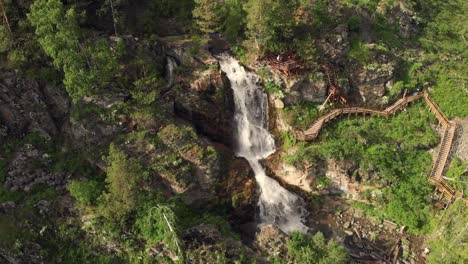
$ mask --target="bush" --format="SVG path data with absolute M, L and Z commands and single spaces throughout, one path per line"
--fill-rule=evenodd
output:
M 448 263 L 465 263 L 468 258 L 468 252 L 466 242 L 468 238 L 466 233 L 468 220 L 468 208 L 461 200 L 457 201 L 445 210 L 441 211 L 438 216 L 436 216 L 433 222 L 433 226 L 434 232 L 429 237 L 429 244 L 431 251 L 427 259 L 429 264 Z
M 73 180 L 67 187 L 70 193 L 77 201 L 81 206 L 85 206 L 94 205 L 97 199 L 100 195 L 103 189 L 101 184 L 99 182 L 92 180 L 85 180 L 79 181 Z
M 348 27 L 350 31 L 357 32 L 359 31 L 360 24 L 361 22 L 360 17 L 353 15 L 348 20 Z
M 326 242 L 323 234 L 319 232 L 313 236 L 305 235 L 297 232 L 293 232 L 287 242 L 288 258 L 297 263 L 307 263 L 330 264 L 346 263 L 347 253 L 345 249 L 332 240 Z
M 347 54 L 349 58 L 353 59 L 361 65 L 366 65 L 369 61 L 371 54 L 369 47 L 358 38 L 356 37 L 355 37 L 351 39 L 351 47 Z

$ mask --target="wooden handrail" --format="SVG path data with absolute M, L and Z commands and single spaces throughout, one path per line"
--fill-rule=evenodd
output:
M 449 121 L 437 104 L 432 100 L 427 92 L 401 98 L 392 105 L 381 111 L 370 109 L 354 107 L 335 109 L 315 121 L 308 129 L 303 132 L 297 133 L 299 140 L 304 140 L 308 141 L 316 139 L 324 125 L 341 115 L 346 114 L 373 114 L 387 117 L 407 106 L 408 104 L 421 98 L 424 98 L 431 111 L 442 125 L 443 129 L 441 135 L 441 143 L 440 148 L 429 177 L 430 181 L 434 183 L 439 191 L 450 201 L 452 201 L 454 197 L 458 199 L 462 199 L 467 206 L 468 204 L 468 200 L 464 199 L 462 193 L 455 190 L 444 182 L 443 178 L 443 174 L 449 159 L 450 152 L 452 147 L 455 136 L 457 126 L 455 122 Z

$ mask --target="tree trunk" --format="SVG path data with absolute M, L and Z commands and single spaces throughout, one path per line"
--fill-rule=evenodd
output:
M 3 0 L 0 0 L 0 8 L 2 13 L 3 19 L 5 23 L 6 24 L 9 31 L 10 32 L 12 32 L 9 22 L 6 12 L 4 5 Z
M 114 8 L 113 1 L 114 0 L 109 0 L 111 9 L 113 23 L 115 36 L 118 36 L 116 21 Z

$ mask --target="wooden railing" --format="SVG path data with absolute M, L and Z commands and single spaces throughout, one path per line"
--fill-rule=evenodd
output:
M 430 181 L 435 184 L 437 188 L 448 201 L 452 201 L 457 198 L 462 199 L 467 206 L 468 204 L 468 200 L 463 198 L 463 194 L 460 192 L 455 190 L 444 182 L 443 175 L 448 162 L 453 143 L 455 136 L 457 126 L 455 122 L 450 121 L 443 113 L 439 107 L 430 97 L 428 93 L 424 92 L 415 95 L 404 97 L 400 99 L 392 105 L 382 111 L 355 107 L 344 108 L 331 110 L 331 111 L 317 120 L 306 130 L 302 132 L 295 132 L 296 137 L 300 140 L 304 140 L 309 141 L 317 138 L 323 126 L 335 119 L 341 115 L 367 115 L 367 114 L 387 117 L 394 114 L 404 108 L 410 103 L 419 99 L 424 98 L 429 107 L 430 111 L 434 114 L 442 127 L 440 149 L 433 165 L 430 175 Z

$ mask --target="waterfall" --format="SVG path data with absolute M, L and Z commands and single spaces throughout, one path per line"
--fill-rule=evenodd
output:
M 234 136 L 236 141 L 235 151 L 237 155 L 246 158 L 250 164 L 255 174 L 255 177 L 261 192 L 258 205 L 259 207 L 259 225 L 274 224 L 287 233 L 294 231 L 306 232 L 308 228 L 303 223 L 305 216 L 304 202 L 301 198 L 285 189 L 275 180 L 267 176 L 263 168 L 260 163 L 260 160 L 265 158 L 275 152 L 275 143 L 273 138 L 267 129 L 268 115 L 267 95 L 263 92 L 263 88 L 258 83 L 259 79 L 255 74 L 248 72 L 240 65 L 238 61 L 224 54 L 220 59 L 221 70 L 225 72 L 230 81 L 234 96 L 235 108 L 234 120 L 235 124 Z
M 165 77 L 167 84 L 166 88 L 170 88 L 174 83 L 174 70 L 177 66 L 177 64 L 174 58 L 170 56 L 166 56 L 166 68 Z

